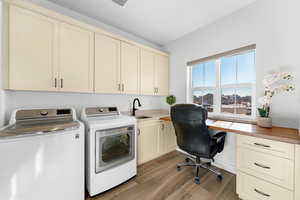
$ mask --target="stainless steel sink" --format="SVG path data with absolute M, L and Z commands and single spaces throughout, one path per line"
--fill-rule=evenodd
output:
M 144 116 L 135 116 L 136 119 L 145 119 L 150 118 L 152 117 Z

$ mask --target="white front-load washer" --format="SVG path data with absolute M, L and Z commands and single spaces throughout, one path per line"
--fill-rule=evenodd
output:
M 136 149 L 137 145 L 136 124 L 136 119 L 133 117 L 122 115 L 120 113 L 116 107 L 92 107 L 90 108 L 84 108 L 82 111 L 81 120 L 86 124 L 86 182 L 88 193 L 92 196 L 96 195 L 112 188 L 128 180 L 137 175 L 137 161 L 136 156 L 137 154 Z

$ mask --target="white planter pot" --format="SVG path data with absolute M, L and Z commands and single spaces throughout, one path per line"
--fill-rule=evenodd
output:
M 257 117 L 257 125 L 261 127 L 267 128 L 271 128 L 272 126 L 272 118 L 268 117 Z

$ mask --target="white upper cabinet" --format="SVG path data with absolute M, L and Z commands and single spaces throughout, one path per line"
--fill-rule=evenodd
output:
M 19 90 L 48 91 L 77 92 L 91 92 L 100 93 L 123 94 L 162 95 L 167 95 L 169 88 L 169 69 L 168 56 L 162 52 L 156 50 L 104 31 L 98 28 L 78 21 L 38 6 L 26 1 L 4 1 L 4 38 L 4 47 L 5 85 L 6 89 Z
M 158 95 L 168 95 L 169 93 L 169 58 L 166 56 L 158 54 L 156 54 L 155 59 L 155 86 L 156 90 L 155 94 Z
M 94 62 L 94 37 L 93 32 L 88 31 L 75 26 L 70 25 L 63 23 L 60 24 L 59 35 L 59 81 L 60 91 L 77 92 L 93 92 L 93 84 Z
M 75 92 L 93 92 L 94 55 L 94 33 L 78 27 L 70 25 L 51 19 L 39 14 L 11 5 L 9 12 L 9 77 L 8 88 L 18 90 L 62 91 Z
M 121 42 L 121 83 L 122 81 L 121 88 L 122 92 L 128 94 L 138 94 L 139 92 L 139 84 L 138 80 L 139 74 L 139 48 L 136 46 L 125 42 Z
M 145 49 L 141 49 L 141 65 L 140 70 L 141 68 L 140 75 L 140 93 L 146 95 L 159 95 L 164 96 L 169 94 L 169 62 L 168 57 Z
M 30 11 L 14 6 L 10 6 L 9 13 L 9 66 L 8 85 L 9 89 L 20 90 L 35 90 L 52 91 L 56 90 L 55 85 L 55 57 L 57 22 L 44 16 L 36 14 Z
M 155 92 L 155 88 L 154 84 L 155 78 L 155 53 L 152 52 L 144 49 L 141 49 L 141 58 L 140 77 L 140 93 L 144 95 L 153 95 Z
M 120 72 L 120 41 L 109 37 L 104 35 L 95 34 L 95 93 L 121 93 Z

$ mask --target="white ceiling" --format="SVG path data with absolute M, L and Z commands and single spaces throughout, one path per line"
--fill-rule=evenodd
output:
M 110 0 L 48 0 L 57 4 L 98 20 L 121 29 L 159 45 L 165 45 L 172 41 L 177 39 L 197 29 L 215 21 L 220 18 L 229 14 L 255 1 L 256 0 L 128 0 L 127 4 L 123 7 L 119 6 Z

